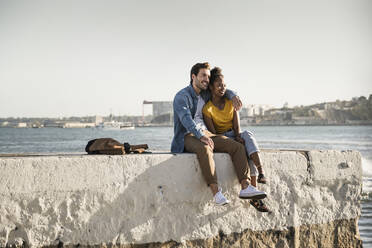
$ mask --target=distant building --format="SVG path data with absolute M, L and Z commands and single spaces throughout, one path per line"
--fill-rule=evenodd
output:
M 97 126 L 102 123 L 103 123 L 103 117 L 101 116 L 96 115 L 95 118 L 95 125 Z
M 53 128 L 63 128 L 64 123 L 51 121 L 52 120 L 45 120 L 43 124 L 44 127 Z
M 7 127 L 9 124 L 9 122 L 7 121 L 5 121 L 1 123 L 0 126 L 3 127 Z
M 272 109 L 273 107 L 273 106 L 265 104 L 249 104 L 251 105 L 247 105 L 242 111 L 244 111 L 243 115 L 250 117 L 257 116 L 263 116 L 267 110 Z
M 336 109 L 340 109 L 340 107 L 337 103 L 331 102 L 329 103 L 325 103 L 324 106 L 325 110 Z
M 27 127 L 27 123 L 23 122 L 20 122 L 19 124 L 18 122 L 16 127 L 21 128 L 26 128 Z
M 166 114 L 171 114 L 173 111 L 173 106 L 172 101 L 152 101 L 153 111 L 153 116 L 155 117 Z
M 29 125 L 25 122 L 11 122 L 5 121 L 0 123 L 0 127 L 21 128 L 27 128 L 28 126 Z
M 143 101 L 143 106 L 147 104 L 151 104 L 152 106 L 152 112 L 153 117 L 155 117 L 167 114 L 172 114 L 173 112 L 173 102 L 171 101 L 145 101 L 147 100 Z
M 90 123 L 74 122 L 66 122 L 65 124 L 64 122 L 63 128 L 81 128 L 94 127 L 97 125 L 94 123 Z
M 300 116 L 298 117 L 292 117 L 292 124 L 297 125 L 322 125 L 327 124 L 327 121 L 323 119 L 317 119 L 313 117 L 309 116 Z
M 145 101 L 147 100 L 143 101 L 142 123 L 144 123 L 144 105 L 149 104 L 153 105 L 152 106 L 152 118 L 151 123 L 156 124 L 165 124 L 169 125 L 172 121 L 173 117 L 173 102 L 171 101 Z
M 326 119 L 327 118 L 326 111 L 327 110 L 312 109 L 313 112 L 322 119 Z
M 38 121 L 31 123 L 30 127 L 31 126 L 33 128 L 41 128 L 44 126 Z

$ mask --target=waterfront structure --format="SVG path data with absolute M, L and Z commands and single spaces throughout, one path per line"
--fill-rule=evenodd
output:
M 26 122 L 12 122 L 4 121 L 6 122 L 2 122 L 0 126 L 1 127 L 5 127 L 20 128 L 26 128 L 28 127 Z
M 15 127 L 20 128 L 26 128 L 27 127 L 27 123 L 23 122 L 21 122 L 17 123 L 17 126 Z
M 108 130 L 115 130 L 120 129 L 121 123 L 116 121 L 115 121 L 111 120 L 113 121 L 103 122 L 101 123 L 96 127 Z
M 248 117 L 259 116 L 263 116 L 267 110 L 275 108 L 273 106 L 266 104 L 249 104 L 244 108 L 243 108 L 245 112 L 244 114 Z
M 103 117 L 101 116 L 96 115 L 95 118 L 95 125 L 97 126 L 101 124 L 102 122 L 103 124 Z
M 272 213 L 260 213 L 250 206 L 249 201 L 238 199 L 238 184 L 230 156 L 222 153 L 214 154 L 220 185 L 231 201 L 230 205 L 222 207 L 213 205 L 209 189 L 205 185 L 195 154 L 180 154 L 160 153 L 123 156 L 102 155 L 98 156 L 84 155 L 32 156 L 0 157 L 0 231 L 0 247 L 60 247 L 64 246 L 127 247 L 139 246 L 150 247 L 324 247 L 362 247 L 358 227 L 362 181 L 361 153 L 354 151 L 270 151 L 261 152 L 270 184 L 260 186 L 271 194 L 265 200 Z
M 73 122 L 67 122 L 63 124 L 63 128 L 82 128 L 95 127 L 95 123 L 89 123 Z
M 153 122 L 158 123 L 163 123 L 172 124 L 173 118 L 173 102 L 171 101 L 145 101 L 147 100 L 143 101 L 143 109 L 142 113 L 143 119 L 144 121 L 144 105 L 151 104 L 152 108 Z

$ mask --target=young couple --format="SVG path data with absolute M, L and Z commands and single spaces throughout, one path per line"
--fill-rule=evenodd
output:
M 197 63 L 192 68 L 190 74 L 190 85 L 179 91 L 176 95 L 173 102 L 174 114 L 174 137 L 172 142 L 171 151 L 175 153 L 189 152 L 196 153 L 203 175 L 212 192 L 216 205 L 224 205 L 229 203 L 218 186 L 215 165 L 213 158 L 213 152 L 226 152 L 230 155 L 241 186 L 239 197 L 243 199 L 250 199 L 253 206 L 258 210 L 264 212 L 268 212 L 267 208 L 261 199 L 266 198 L 266 193 L 257 189 L 256 182 L 266 183 L 259 155 L 259 150 L 256 142 L 251 133 L 246 131 L 240 132 L 239 118 L 238 111 L 241 108 L 242 104 L 238 96 L 230 90 L 226 90 L 223 75 L 220 68 L 215 68 L 211 71 L 208 63 Z M 249 175 L 248 177 L 249 165 L 251 172 L 251 186 Z M 248 164 L 248 160 L 252 162 Z

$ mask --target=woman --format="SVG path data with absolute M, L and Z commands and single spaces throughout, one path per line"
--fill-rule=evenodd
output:
M 259 151 L 257 143 L 251 132 L 245 131 L 241 132 L 240 127 L 239 114 L 234 108 L 231 101 L 225 97 L 226 88 L 223 75 L 220 68 L 216 67 L 211 70 L 211 73 L 209 87 L 211 94 L 211 100 L 207 102 L 203 108 L 203 117 L 206 125 L 210 132 L 217 134 L 222 134 L 239 142 L 245 145 L 250 164 L 251 184 L 255 187 L 257 187 L 257 182 L 265 184 L 266 182 L 259 154 Z M 251 204 L 258 210 L 266 213 L 268 210 L 262 200 L 251 200 Z

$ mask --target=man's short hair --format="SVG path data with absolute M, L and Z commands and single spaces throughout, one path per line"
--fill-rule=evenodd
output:
M 194 65 L 191 69 L 190 76 L 190 84 L 192 84 L 192 75 L 194 74 L 195 76 L 199 73 L 200 69 L 206 69 L 210 70 L 210 66 L 208 62 L 203 62 L 205 63 L 198 63 Z

